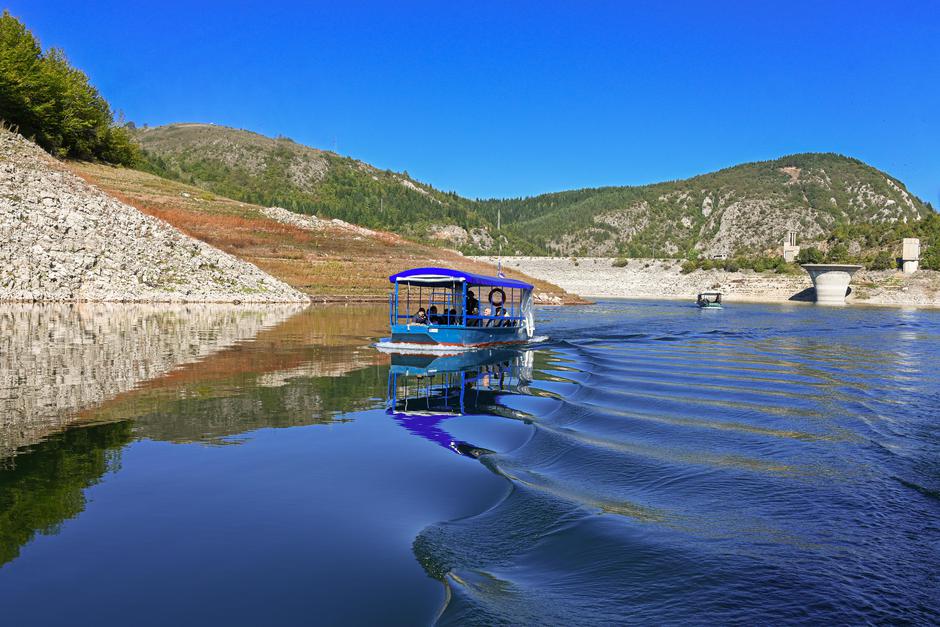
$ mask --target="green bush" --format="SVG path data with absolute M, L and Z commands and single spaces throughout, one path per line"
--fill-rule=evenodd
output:
M 750 265 L 752 269 L 756 272 L 763 272 L 772 267 L 767 258 L 763 257 L 760 257 L 753 260 Z
M 826 259 L 828 263 L 845 263 L 849 261 L 849 251 L 845 244 L 840 242 L 830 247 Z
M 84 73 L 70 65 L 63 52 L 54 48 L 43 52 L 38 41 L 21 22 L 5 11 L 0 16 L 0 119 L 16 128 L 23 136 L 34 139 L 39 145 L 56 156 L 83 159 L 94 159 L 132 166 L 138 161 L 138 150 L 126 129 L 116 126 L 110 107 Z
M 612 264 L 613 267 L 618 267 L 618 268 L 627 266 L 629 263 L 629 259 L 625 258 L 618 258 L 613 261 Z
M 940 270 L 940 241 L 939 241 L 923 249 L 919 266 L 920 268 L 930 270 Z
M 895 257 L 888 251 L 880 251 L 875 256 L 867 265 L 869 270 L 886 270 L 896 268 L 897 264 Z
M 679 271 L 683 274 L 688 274 L 693 272 L 698 269 L 698 263 L 695 261 L 690 259 L 683 262 Z
M 797 257 L 797 262 L 800 264 L 815 264 L 822 263 L 824 259 L 824 254 L 817 247 L 809 247 L 801 250 Z

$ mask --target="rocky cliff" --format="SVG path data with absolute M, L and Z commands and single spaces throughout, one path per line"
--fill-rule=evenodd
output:
M 111 197 L 69 172 L 32 142 L 4 129 L 0 129 L 0 300 L 13 301 L 256 302 L 307 302 L 306 296 L 249 264 L 184 234 L 173 227 Z

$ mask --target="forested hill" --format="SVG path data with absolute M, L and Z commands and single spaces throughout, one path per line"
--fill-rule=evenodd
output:
M 802 244 L 827 238 L 837 228 L 856 224 L 903 225 L 933 212 L 898 180 L 860 161 L 835 154 L 808 153 L 737 166 L 684 180 L 632 187 L 611 187 L 570 191 L 519 199 L 476 201 L 434 189 L 405 174 L 382 170 L 350 158 L 300 145 L 286 138 L 273 139 L 241 130 L 205 124 L 177 124 L 135 131 L 143 151 L 145 168 L 159 175 L 197 185 L 221 195 L 265 205 L 279 205 L 297 212 L 337 218 L 370 227 L 392 230 L 421 239 L 432 237 L 466 252 L 495 252 L 494 237 L 497 211 L 501 212 L 506 253 L 629 256 L 674 256 L 760 253 L 780 246 L 788 231 L 795 231 Z
M 780 246 L 788 231 L 795 231 L 803 243 L 826 238 L 838 225 L 865 223 L 907 223 L 932 212 L 921 200 L 909 193 L 901 182 L 860 161 L 835 154 L 810 153 L 787 156 L 776 160 L 744 164 L 688 179 L 634 187 L 614 187 L 569 191 L 521 199 L 485 201 L 477 205 L 483 216 L 494 216 L 498 208 L 510 233 L 522 233 L 537 246 L 553 253 L 582 255 L 597 254 L 641 257 L 660 256 L 684 256 L 693 251 L 706 256 L 718 254 L 753 253 Z

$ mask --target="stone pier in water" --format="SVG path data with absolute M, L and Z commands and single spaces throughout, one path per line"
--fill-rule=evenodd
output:
M 806 270 L 813 282 L 816 302 L 820 304 L 831 305 L 844 305 L 849 286 L 852 276 L 863 266 L 844 264 L 805 264 L 801 267 Z

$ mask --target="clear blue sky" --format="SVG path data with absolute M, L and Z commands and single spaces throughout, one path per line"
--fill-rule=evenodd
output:
M 900 178 L 916 194 L 940 207 L 940 5 L 939 1 L 637 2 L 425 2 L 175 2 L 155 3 L 41 0 L 11 0 L 5 4 L 48 46 L 63 47 L 74 64 L 86 71 L 112 105 L 138 124 L 201 121 L 240 127 L 338 151 L 385 168 L 405 171 L 438 187 L 472 197 L 504 197 L 599 185 L 637 184 L 685 177 L 741 162 L 806 151 L 833 151 L 855 156 Z

